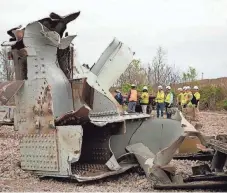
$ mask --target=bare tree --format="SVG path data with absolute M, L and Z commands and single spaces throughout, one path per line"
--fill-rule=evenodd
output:
M 173 65 L 171 66 L 167 64 L 166 59 L 166 53 L 161 46 L 157 50 L 156 56 L 153 58 L 152 62 L 153 63 L 149 65 L 148 70 L 148 78 L 150 85 L 154 86 L 163 85 L 168 85 L 172 83 L 176 83 L 180 81 L 181 78 L 179 70 Z
M 8 57 L 7 47 L 6 49 L 5 47 L 0 50 L 0 79 L 3 81 L 9 81 L 13 80 L 14 76 L 14 73 L 13 64 L 12 60 L 9 60 Z

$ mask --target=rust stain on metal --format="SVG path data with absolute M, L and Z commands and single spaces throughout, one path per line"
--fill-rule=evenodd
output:
M 85 107 L 87 106 L 83 106 L 77 111 L 72 111 L 63 115 L 62 116 L 57 118 L 56 120 L 55 118 L 55 124 L 59 126 L 62 125 L 73 124 L 77 125 L 82 124 L 85 122 L 88 122 L 90 120 L 88 116 L 89 114 L 89 109 Z

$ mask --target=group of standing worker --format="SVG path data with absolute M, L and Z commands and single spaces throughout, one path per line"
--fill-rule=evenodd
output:
M 198 86 L 194 86 L 192 90 L 190 86 L 185 86 L 182 88 L 178 88 L 177 103 L 179 110 L 183 111 L 188 108 L 193 108 L 195 111 L 195 116 L 198 112 L 199 103 L 200 99 L 200 95 Z M 172 112 L 171 108 L 173 107 L 174 103 L 174 97 L 170 86 L 166 86 L 166 88 L 165 93 L 162 86 L 158 86 L 158 91 L 155 99 L 157 112 L 157 118 L 161 117 L 162 119 L 164 114 L 164 108 L 168 119 L 170 119 L 172 114 Z M 138 93 L 136 89 L 136 85 L 132 84 L 130 90 L 128 94 L 128 112 L 135 113 L 137 101 L 138 101 Z M 147 86 L 144 86 L 140 98 L 140 104 L 142 108 L 142 112 L 145 114 L 147 111 L 147 107 L 149 103 L 149 99 L 148 88 Z M 121 106 L 122 104 L 123 106 L 123 96 L 122 96 L 120 91 L 116 89 L 116 93 L 115 98 Z
M 136 89 L 136 85 L 132 83 L 131 88 L 128 94 L 128 112 L 130 112 L 135 113 L 137 101 L 138 99 L 138 94 Z M 148 87 L 146 86 L 144 86 L 142 90 L 142 93 L 140 97 L 140 102 L 142 109 L 142 111 L 145 115 L 147 111 L 147 105 L 149 104 L 149 100 Z
M 136 111 L 136 107 L 138 99 L 138 93 L 136 89 L 136 85 L 134 84 L 132 84 L 131 87 L 130 92 L 129 90 L 127 101 L 128 99 L 128 112 L 133 113 L 137 112 Z M 145 114 L 147 111 L 147 107 L 149 103 L 149 99 L 148 88 L 147 86 L 144 86 L 142 92 L 141 96 L 140 97 L 140 103 L 142 108 L 142 112 Z M 120 91 L 118 90 L 114 91 L 116 92 L 115 98 L 121 106 L 122 104 L 123 106 L 123 97 Z
M 164 109 L 165 107 L 167 118 L 170 119 L 171 117 L 171 107 L 173 107 L 173 93 L 171 91 L 171 87 L 169 86 L 166 87 L 166 95 L 165 93 L 162 86 L 158 86 L 158 90 L 157 95 L 155 100 L 156 100 L 157 119 L 158 118 L 160 117 L 160 110 L 161 112 L 161 117 L 163 118 L 164 113 Z
M 187 108 L 191 108 L 195 110 L 194 114 L 194 118 L 198 113 L 198 109 L 200 97 L 199 89 L 198 86 L 194 86 L 194 87 L 192 90 L 190 86 L 184 86 L 182 90 L 182 88 L 178 88 L 177 103 L 180 111 L 181 110 L 182 111 Z M 161 116 L 162 118 L 164 113 L 163 112 L 165 107 L 167 117 L 168 119 L 171 118 L 171 109 L 173 106 L 173 102 L 174 102 L 173 98 L 173 94 L 171 91 L 171 87 L 169 86 L 166 87 L 166 94 L 163 90 L 163 88 L 162 86 L 158 86 L 158 90 L 156 98 L 157 110 L 157 118 L 161 117 L 160 116 L 160 110 L 161 112 Z
M 184 111 L 185 109 L 189 108 L 193 109 L 193 119 L 196 119 L 196 115 L 197 116 L 199 111 L 199 107 L 200 95 L 198 86 L 194 86 L 192 90 L 190 86 L 184 86 L 182 90 L 182 88 L 178 88 L 178 91 L 179 93 L 177 97 L 177 102 L 180 110 Z

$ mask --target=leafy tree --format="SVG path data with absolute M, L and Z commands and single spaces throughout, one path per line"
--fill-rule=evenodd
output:
M 189 67 L 187 71 L 188 72 L 183 72 L 182 77 L 182 78 L 184 82 L 188 82 L 195 81 L 197 78 L 198 74 L 195 68 L 194 68 L 190 66 Z
M 118 87 L 122 87 L 125 83 L 131 84 L 133 83 L 137 85 L 142 84 L 146 84 L 148 83 L 147 78 L 147 74 L 145 69 L 141 67 L 141 61 L 137 59 L 134 59 L 130 64 L 126 70 L 120 77 L 116 82 L 114 86 Z

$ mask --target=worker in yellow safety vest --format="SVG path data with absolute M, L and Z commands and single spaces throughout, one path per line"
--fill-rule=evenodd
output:
M 183 99 L 182 104 L 183 108 L 186 108 L 187 92 L 187 86 L 184 86 L 183 89 Z
M 156 104 L 157 116 L 157 118 L 159 118 L 160 112 L 161 110 L 161 118 L 163 118 L 164 105 L 165 95 L 164 90 L 163 92 L 163 88 L 160 84 L 160 86 L 158 86 L 158 90 L 157 95 L 155 100 Z
M 149 87 L 145 86 L 144 85 L 143 90 L 141 95 L 141 99 L 140 103 L 142 108 L 142 111 L 145 115 L 147 112 L 147 107 L 149 103 L 149 99 L 148 88 Z
M 176 89 L 178 90 L 177 101 L 177 105 L 178 103 L 179 110 L 181 110 L 184 100 L 184 96 L 183 89 L 181 88 Z
M 193 91 L 194 89 L 194 96 L 196 100 L 196 104 L 195 107 L 198 108 L 200 99 L 200 95 L 198 86 L 194 86 Z
M 172 114 L 170 109 L 173 105 L 173 93 L 171 91 L 171 87 L 169 86 L 167 86 L 166 89 L 167 94 L 165 99 L 165 103 L 166 111 L 167 119 L 170 119 Z
M 187 87 L 186 102 L 185 100 L 187 107 L 192 107 L 192 105 L 191 101 L 193 97 L 193 95 L 191 91 L 191 87 L 189 86 L 187 86 Z
M 131 85 L 131 89 L 128 95 L 128 112 L 135 113 L 135 110 L 137 102 L 137 93 L 136 86 L 137 85 L 133 84 Z

